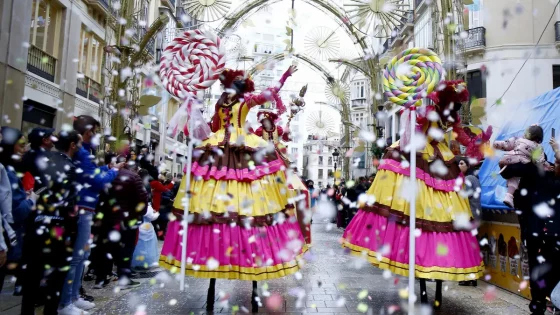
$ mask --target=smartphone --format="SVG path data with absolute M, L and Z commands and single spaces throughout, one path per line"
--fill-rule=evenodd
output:
M 555 128 L 552 128 L 552 137 L 555 138 Z

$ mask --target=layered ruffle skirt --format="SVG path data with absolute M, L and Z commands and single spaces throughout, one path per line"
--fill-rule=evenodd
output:
M 431 163 L 424 161 L 419 153 L 417 166 L 416 197 L 416 227 L 421 233 L 416 237 L 415 264 L 415 277 L 420 278 L 456 281 L 473 280 L 482 276 L 484 268 L 477 239 L 469 230 L 456 230 L 453 223 L 456 220 L 473 220 L 468 201 L 457 192 L 458 167 L 452 159 L 445 163 L 448 171 L 445 176 L 434 175 L 430 170 Z M 381 268 L 403 276 L 408 276 L 409 268 L 409 228 L 410 210 L 407 182 L 409 182 L 409 166 L 401 164 L 401 153 L 391 148 L 386 154 L 373 183 L 367 194 L 374 197 L 375 203 L 363 205 L 348 226 L 343 237 L 343 245 L 354 254 L 366 257 L 369 262 Z
M 292 274 L 299 270 L 302 263 L 302 256 L 306 248 L 300 227 L 295 215 L 294 202 L 295 192 L 288 189 L 284 164 L 275 151 L 265 152 L 266 141 L 259 149 L 248 146 L 230 145 L 227 141 L 215 143 L 214 139 L 210 139 L 195 150 L 191 174 L 191 194 L 189 210 L 189 223 L 187 235 L 187 248 L 186 275 L 203 278 L 218 278 L 248 280 L 261 280 L 277 278 Z M 185 175 L 175 201 L 173 212 L 176 219 L 169 222 L 159 264 L 174 271 L 180 271 L 183 230 L 181 222 L 184 211 L 186 180 Z M 257 136 L 247 135 L 246 144 L 263 144 Z

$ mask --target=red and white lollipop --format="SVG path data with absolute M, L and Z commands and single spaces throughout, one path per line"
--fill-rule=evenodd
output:
M 226 60 L 220 38 L 210 32 L 206 32 L 199 30 L 193 30 L 185 32 L 175 39 L 165 48 L 160 61 L 160 70 L 159 75 L 163 85 L 169 93 L 181 99 L 186 99 L 192 93 L 204 90 L 212 86 L 219 78 L 225 67 Z

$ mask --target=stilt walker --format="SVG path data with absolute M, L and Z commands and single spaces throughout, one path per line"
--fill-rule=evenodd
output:
M 301 257 L 306 248 L 291 202 L 294 195 L 287 187 L 284 162 L 265 140 L 246 131 L 245 121 L 250 108 L 279 99 L 278 93 L 285 80 L 296 71 L 296 67 L 290 67 L 277 86 L 269 88 L 257 95 L 253 94 L 254 84 L 243 71 L 224 69 L 224 58 L 219 39 L 212 34 L 197 30 L 185 32 L 181 37 L 177 38 L 165 49 L 161 62 L 160 76 L 164 85 L 170 93 L 184 99 L 211 86 L 216 80 L 220 80 L 225 90 L 215 106 L 215 111 L 210 126 L 205 122 L 195 101 L 186 102 L 170 122 L 170 131 L 176 132 L 182 129 L 193 138 L 203 139 L 194 149 L 192 159 L 175 200 L 173 214 L 178 218 L 169 223 L 159 263 L 173 271 L 180 267 L 183 275 L 210 279 L 207 301 L 207 311 L 213 312 L 216 278 L 253 281 L 252 307 L 253 313 L 258 311 L 257 281 L 277 278 L 292 274 L 300 269 Z M 188 212 L 188 229 L 184 219 Z M 189 179 L 191 187 L 187 190 Z
M 262 106 L 257 115 L 258 120 L 261 124 L 253 133 L 267 141 L 271 142 L 276 149 L 279 156 L 284 160 L 286 167 L 286 175 L 288 182 L 288 188 L 294 190 L 298 196 L 295 200 L 294 204 L 296 208 L 297 218 L 307 246 L 311 244 L 311 228 L 310 224 L 311 220 L 310 199 L 309 192 L 298 175 L 296 170 L 291 169 L 292 162 L 289 157 L 286 145 L 282 142 L 288 142 L 292 141 L 290 129 L 290 122 L 305 106 L 304 96 L 307 90 L 307 84 L 300 91 L 299 96 L 294 96 L 290 103 L 290 112 L 287 123 L 284 128 L 280 124 L 280 116 L 287 111 L 281 99 L 276 100 L 274 104 L 270 103 Z
M 404 51 L 392 59 L 385 70 L 383 83 L 386 97 L 396 105 L 401 106 L 401 138 L 387 148 L 374 181 L 367 194 L 374 196 L 372 204 L 360 204 L 360 209 L 345 231 L 343 245 L 357 255 L 364 255 L 373 264 L 396 274 L 409 277 L 409 314 L 414 314 L 414 278 L 421 278 L 421 299 L 427 301 L 424 280 L 435 279 L 440 292 L 436 294 L 436 307 L 441 306 L 441 281 L 454 281 L 473 280 L 482 276 L 484 268 L 477 239 L 471 233 L 469 223 L 473 219 L 468 200 L 458 193 L 463 179 L 452 153 L 443 139 L 436 136 L 447 129 L 461 127 L 458 113 L 462 102 L 468 101 L 468 92 L 464 83 L 459 81 L 441 81 L 444 75 L 440 59 L 434 52 L 426 49 L 413 48 Z M 473 158 L 481 159 L 480 145 L 490 137 L 490 133 L 484 133 L 476 138 L 462 139 Z

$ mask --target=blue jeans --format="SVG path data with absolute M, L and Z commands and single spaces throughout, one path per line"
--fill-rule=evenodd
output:
M 79 214 L 77 225 L 77 231 L 70 268 L 66 277 L 66 280 L 63 287 L 61 297 L 60 307 L 64 308 L 78 299 L 85 265 L 90 253 L 90 245 L 89 243 L 91 232 L 93 213 L 88 211 L 83 211 L 83 213 Z

